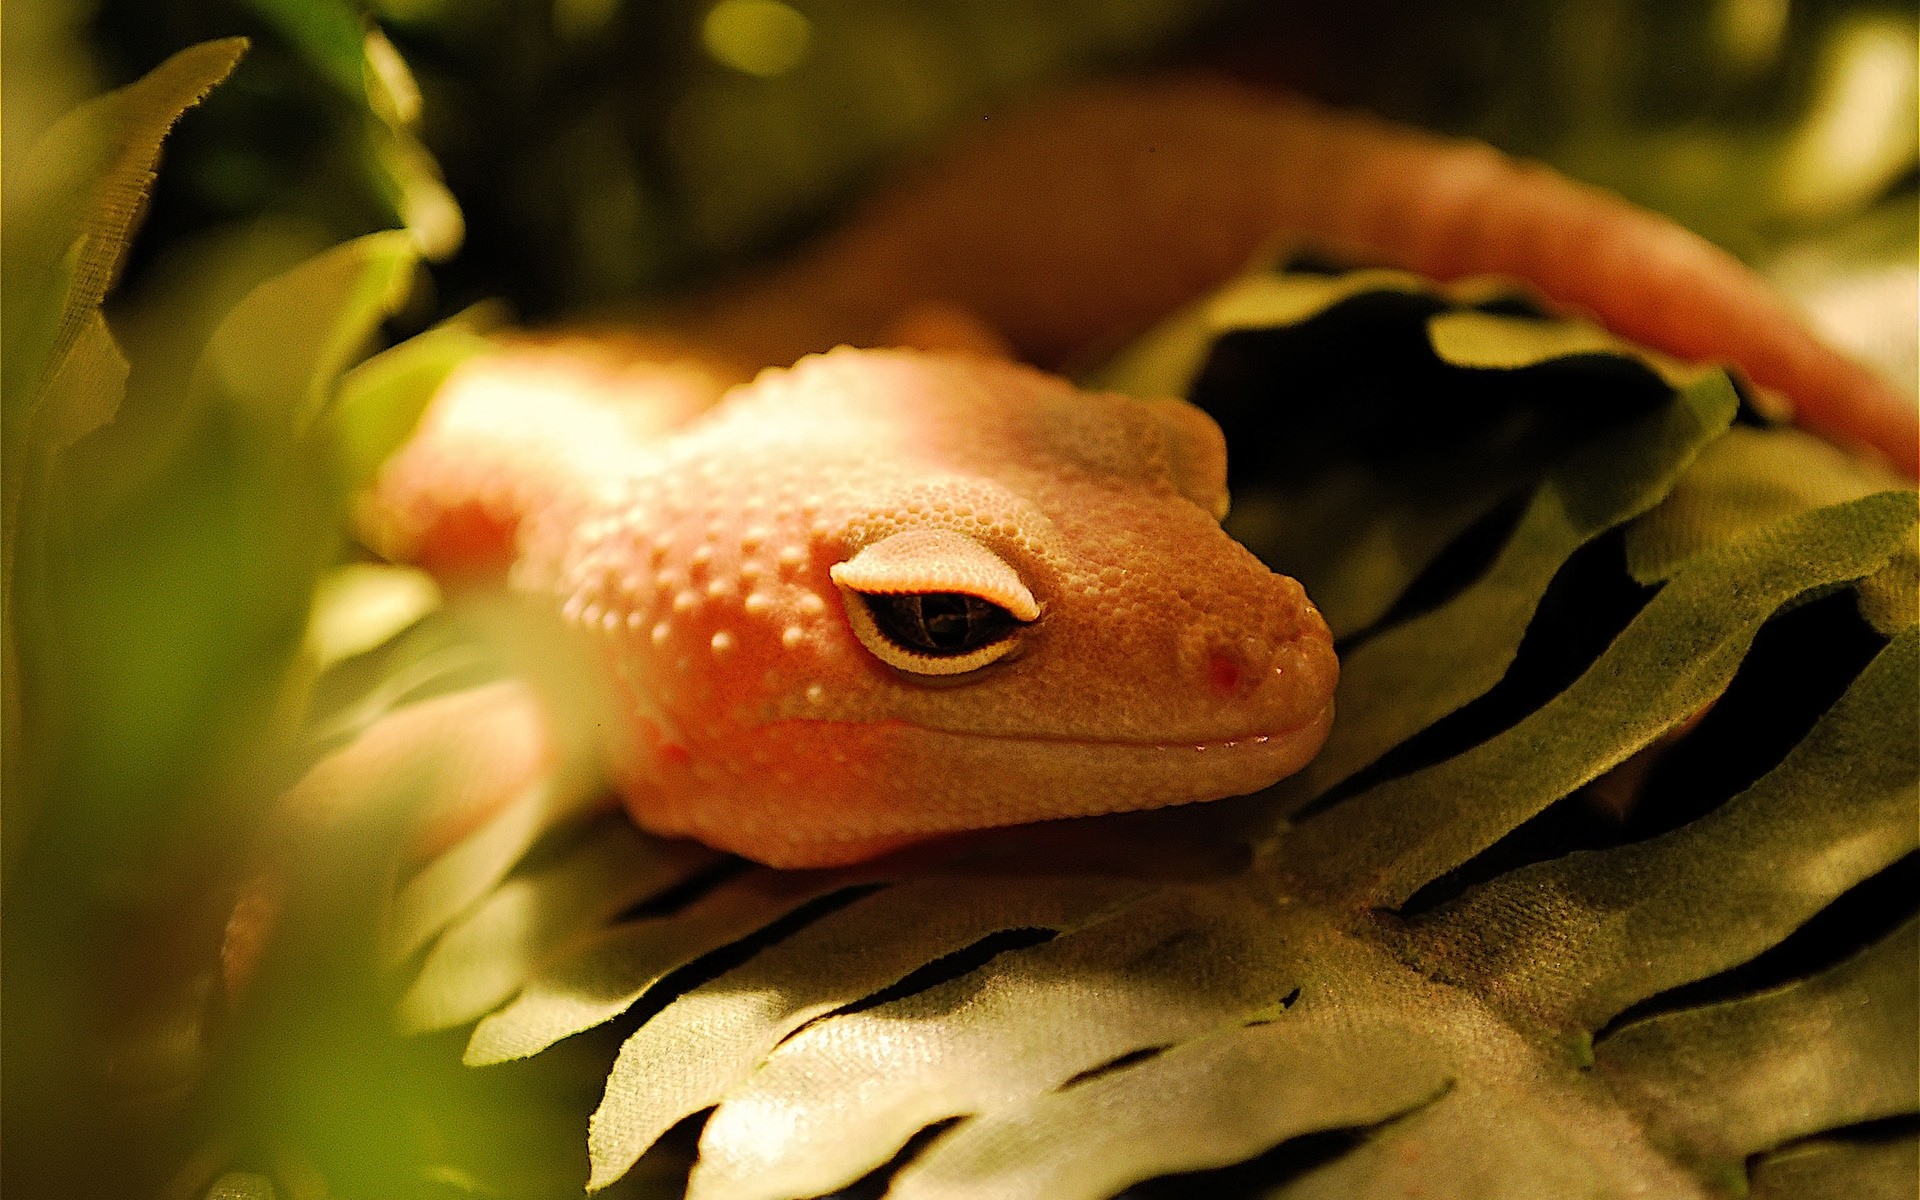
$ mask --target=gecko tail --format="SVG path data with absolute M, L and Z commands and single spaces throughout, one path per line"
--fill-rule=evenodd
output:
M 878 197 L 841 232 L 757 287 L 733 294 L 704 314 L 703 336 L 778 363 L 842 342 L 878 344 L 891 317 L 916 305 L 943 304 L 975 312 L 1022 356 L 1047 368 L 1085 364 L 1222 283 L 1278 244 L 1309 244 L 1371 264 L 1393 266 L 1445 280 L 1471 275 L 1506 275 L 1634 340 L 1682 358 L 1725 362 L 1793 404 L 1802 423 L 1837 442 L 1873 447 L 1910 473 L 1920 470 L 1920 425 L 1911 396 L 1816 338 L 1783 300 L 1741 262 L 1672 222 L 1542 166 L 1516 161 L 1483 144 L 1442 137 L 1217 78 L 1184 76 L 1096 85 L 982 123 L 952 149 Z
M 502 578 L 541 528 L 564 530 L 604 487 L 614 484 L 651 439 L 705 409 L 738 378 L 738 371 L 612 332 L 560 337 L 522 337 L 462 364 L 439 389 L 410 441 L 386 463 L 358 505 L 356 523 L 366 544 L 390 559 L 418 564 L 445 579 L 482 580 Z
M 1728 363 L 1758 385 L 1788 399 L 1800 424 L 1839 443 L 1874 448 L 1909 475 L 1920 473 L 1920 408 L 1889 381 L 1818 339 L 1769 285 L 1729 253 L 1661 216 L 1541 165 L 1515 160 L 1481 143 L 1451 140 L 1299 100 L 1267 100 L 1301 129 L 1287 184 L 1274 193 L 1282 224 L 1334 250 L 1444 280 L 1496 274 L 1524 281 L 1561 308 L 1589 314 L 1618 334 L 1679 357 Z

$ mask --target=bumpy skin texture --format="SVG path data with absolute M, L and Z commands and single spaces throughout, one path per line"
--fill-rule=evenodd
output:
M 968 355 L 842 349 L 766 374 L 678 433 L 630 437 L 617 396 L 584 388 L 563 401 L 550 390 L 534 440 L 492 444 L 493 364 L 450 382 L 422 434 L 383 473 L 371 522 L 394 552 L 433 547 L 444 567 L 455 544 L 487 561 L 514 536 L 516 589 L 547 597 L 606 667 L 618 702 L 606 749 L 622 794 L 638 823 L 787 867 L 851 862 L 941 832 L 1216 798 L 1254 790 L 1304 765 L 1326 736 L 1337 669 L 1327 628 L 1296 582 L 1273 573 L 1219 530 L 1226 457 L 1217 427 L 1185 403 L 1086 393 L 1030 368 Z M 926 677 L 886 664 L 855 633 L 861 599 L 834 582 L 832 568 L 859 558 L 863 589 L 973 593 L 1014 608 L 1008 587 L 1038 604 L 1003 658 L 959 674 Z M 475 521 L 460 499 L 487 494 L 505 519 Z M 501 541 L 471 537 L 473 527 L 499 529 Z
M 1288 241 L 1444 278 L 1504 274 L 1631 337 L 1680 356 L 1727 361 L 1793 403 L 1807 426 L 1915 471 L 1920 449 L 1912 400 L 1815 339 L 1750 271 L 1690 233 L 1613 197 L 1471 143 L 1453 142 L 1211 79 L 1099 86 L 992 122 L 783 269 L 675 315 L 658 335 L 602 334 L 521 344 L 459 371 L 367 500 L 366 525 L 375 546 L 450 574 L 503 572 L 591 641 L 619 700 L 607 753 L 638 821 L 785 866 L 853 861 L 943 831 L 1189 801 L 1252 790 L 1298 767 L 1324 737 L 1335 667 L 1320 620 L 1292 582 L 1272 576 L 1217 530 L 1224 453 L 1211 422 L 1187 406 L 1090 395 L 995 358 L 1016 356 L 1049 368 L 1087 361 Z M 866 649 L 843 577 L 1037 598 L 1041 610 L 1004 659 L 952 678 L 908 678 Z M 769 374 L 698 416 L 731 386 L 839 345 L 919 345 L 948 355 L 839 351 Z M 988 564 L 937 540 L 872 546 L 905 529 L 964 534 L 991 553 Z

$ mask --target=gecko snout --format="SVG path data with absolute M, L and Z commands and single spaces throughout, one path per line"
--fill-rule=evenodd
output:
M 1204 687 L 1216 703 L 1232 708 L 1257 731 L 1265 733 L 1297 728 L 1318 719 L 1330 702 L 1339 671 L 1331 636 L 1323 619 L 1290 579 L 1286 597 L 1296 602 L 1276 610 L 1285 616 L 1263 631 L 1216 638 L 1206 648 L 1197 665 Z

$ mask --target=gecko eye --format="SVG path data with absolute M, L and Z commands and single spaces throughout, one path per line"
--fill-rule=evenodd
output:
M 977 597 L 956 593 L 867 594 L 855 592 L 849 611 L 856 636 L 868 650 L 895 668 L 918 674 L 938 675 L 959 674 L 988 664 L 1013 649 L 1013 634 L 1019 624 L 1007 610 Z
M 889 666 L 915 675 L 950 676 L 978 670 L 1015 649 L 1021 626 L 1039 617 L 1039 605 L 1011 567 L 973 539 L 945 530 L 914 530 L 892 536 L 863 549 L 851 559 L 832 568 L 831 575 L 844 594 L 851 631 L 864 648 Z

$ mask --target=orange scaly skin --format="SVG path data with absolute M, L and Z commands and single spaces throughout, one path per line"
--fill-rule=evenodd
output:
M 564 406 L 550 402 L 533 442 L 488 442 L 497 393 L 484 369 L 450 382 L 422 434 L 383 473 L 372 523 L 383 546 L 400 553 L 435 546 L 445 564 L 448 522 L 489 478 L 516 540 L 515 588 L 552 599 L 566 621 L 594 643 L 620 701 L 606 755 L 637 822 L 784 867 L 849 863 L 939 833 L 1216 798 L 1254 790 L 1302 766 L 1326 737 L 1337 670 L 1327 628 L 1296 582 L 1274 574 L 1219 529 L 1226 457 L 1217 426 L 1185 403 L 1086 393 L 1030 368 L 973 356 L 841 349 L 764 375 L 682 430 L 652 438 L 622 437 L 615 401 L 584 387 Z M 862 601 L 842 586 L 852 578 L 860 591 L 968 592 L 1031 617 L 998 660 L 956 674 L 922 675 L 882 662 L 858 632 Z M 501 545 L 463 541 L 486 558 Z
M 1691 234 L 1608 195 L 1490 151 L 1213 80 L 1179 79 L 1090 89 L 990 125 L 816 248 L 763 280 L 679 315 L 671 337 L 599 336 L 516 346 L 459 371 L 368 498 L 370 540 L 387 552 L 451 572 L 505 570 L 591 640 L 625 706 L 607 750 L 628 805 L 639 823 L 785 866 L 848 862 L 945 831 L 1199 800 L 1256 789 L 1300 766 L 1325 736 L 1335 666 L 1320 619 L 1292 581 L 1273 576 L 1217 530 L 1224 457 L 1217 429 L 1187 405 L 1090 395 L 994 356 L 1012 354 L 1049 367 L 1085 361 L 1229 277 L 1282 237 L 1441 277 L 1508 274 L 1636 339 L 1681 356 L 1726 360 L 1794 402 L 1805 424 L 1840 441 L 1873 447 L 1912 473 L 1920 450 L 1911 401 L 1819 342 L 1741 265 Z M 968 592 L 1009 608 L 1027 590 L 1039 608 L 1003 660 L 940 679 L 903 674 L 870 651 L 846 584 Z M 908 529 L 946 530 L 974 541 L 897 541 L 854 563 L 860 552 Z M 828 349 L 844 343 L 966 350 L 939 355 Z M 757 370 L 802 361 L 737 390 L 707 416 L 697 413 Z

